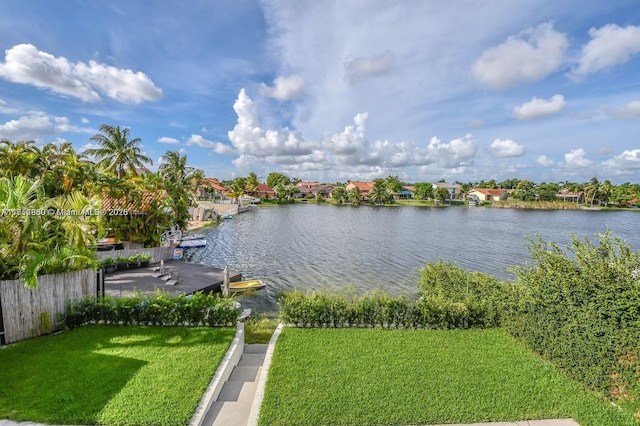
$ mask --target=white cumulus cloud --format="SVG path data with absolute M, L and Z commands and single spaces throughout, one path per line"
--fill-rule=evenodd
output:
M 234 153 L 234 149 L 231 147 L 220 142 L 209 141 L 200 135 L 193 134 L 187 139 L 186 144 L 189 146 L 196 145 L 205 148 L 212 149 L 215 153 L 225 155 L 229 155 Z
M 273 159 L 280 156 L 291 156 L 308 155 L 312 153 L 315 147 L 313 143 L 304 141 L 299 133 L 286 128 L 277 130 L 267 129 L 262 129 L 259 124 L 257 106 L 242 88 L 233 107 L 238 119 L 234 129 L 228 132 L 229 139 L 240 155 L 247 155 L 257 157 L 269 157 Z
M 549 167 L 553 166 L 554 162 L 550 159 L 544 155 L 539 155 L 536 160 L 536 162 L 540 165 L 544 167 Z
M 43 113 L 36 113 L 28 116 L 23 116 L 18 119 L 11 120 L 5 123 L 0 125 L 0 138 L 5 138 L 11 140 L 38 140 L 45 136 L 75 130 L 70 124 L 68 118 L 64 117 L 50 116 Z
M 570 151 L 564 155 L 565 162 L 564 166 L 571 169 L 591 167 L 594 163 L 590 160 L 586 158 L 586 151 L 581 148 L 579 149 L 574 149 Z
M 301 97 L 304 93 L 304 79 L 298 75 L 290 75 L 292 76 L 285 77 L 281 76 L 274 79 L 272 88 L 271 87 L 261 82 L 260 89 L 260 94 L 269 97 L 282 101 L 287 101 Z
M 510 139 L 495 139 L 490 146 L 490 148 L 495 156 L 503 158 L 506 157 L 516 157 L 524 155 L 526 151 L 524 145 L 520 145 Z
M 175 145 L 179 144 L 179 141 L 177 139 L 169 137 L 161 137 L 156 140 L 160 143 L 167 144 Z
M 589 74 L 608 69 L 614 66 L 628 62 L 632 56 L 640 52 L 640 27 L 630 25 L 623 28 L 613 24 L 608 24 L 598 29 L 592 28 L 589 32 L 591 39 L 587 44 L 583 46 L 580 59 L 577 66 L 570 72 L 570 77 L 578 80 Z
M 640 149 L 624 150 L 622 153 L 603 162 L 603 166 L 610 174 L 618 176 L 630 175 L 631 176 L 637 176 L 640 171 Z
M 544 23 L 535 28 L 531 28 L 524 31 L 517 36 L 510 36 L 505 42 L 482 53 L 472 67 L 472 75 L 483 84 L 495 89 L 499 89 L 514 86 L 521 82 L 538 81 L 549 75 L 562 64 L 568 44 L 567 37 L 563 33 L 556 31 L 551 23 Z
M 453 168 L 465 165 L 474 158 L 477 151 L 477 142 L 472 134 L 468 134 L 463 137 L 452 140 L 448 143 L 444 143 L 436 137 L 432 137 L 427 147 L 430 157 L 434 159 L 438 166 L 444 168 Z
M 559 113 L 566 107 L 566 101 L 562 95 L 554 95 L 548 100 L 541 99 L 534 97 L 531 101 L 527 102 L 520 106 L 515 107 L 513 111 L 513 116 L 520 120 L 531 120 Z
M 100 93 L 119 102 L 136 104 L 146 101 L 155 101 L 162 98 L 162 90 L 156 87 L 149 77 L 141 72 L 134 72 L 129 69 L 120 69 L 93 61 L 73 63 L 64 57 L 56 57 L 46 52 L 39 51 L 36 47 L 30 44 L 19 44 L 5 51 L 5 61 L 0 63 L 0 77 L 12 82 L 30 85 L 40 88 L 48 89 L 55 93 L 80 99 L 85 102 L 95 102 L 101 99 Z

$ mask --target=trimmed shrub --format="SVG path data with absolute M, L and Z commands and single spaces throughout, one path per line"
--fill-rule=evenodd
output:
M 71 329 L 86 323 L 97 323 L 126 325 L 130 324 L 157 325 L 224 326 L 235 323 L 240 315 L 240 311 L 233 299 L 223 298 L 218 295 L 199 292 L 192 295 L 184 295 L 172 296 L 168 293 L 159 291 L 151 296 L 146 296 L 139 293 L 131 296 L 117 299 L 112 297 L 96 298 L 89 298 L 82 300 L 73 300 L 68 302 L 61 323 L 63 327 Z
M 381 291 L 351 297 L 340 294 L 334 294 L 321 291 L 305 294 L 297 290 L 285 294 L 279 299 L 280 315 L 283 322 L 291 325 L 303 327 L 351 327 L 414 328 L 418 327 L 447 329 L 458 328 L 483 327 L 491 322 L 473 317 L 465 303 L 451 301 L 441 297 L 426 296 L 413 300 L 405 296 L 393 297 Z

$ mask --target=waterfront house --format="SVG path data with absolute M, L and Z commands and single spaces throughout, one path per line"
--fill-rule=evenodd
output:
M 506 200 L 508 196 L 508 191 L 505 189 L 476 188 L 475 188 L 473 188 L 469 193 L 469 199 L 476 199 L 480 201 L 495 201 Z
M 202 181 L 202 186 L 210 188 L 208 191 L 203 188 L 198 188 L 198 197 L 203 198 L 207 197 L 207 193 L 212 193 L 214 199 L 224 199 L 229 190 L 228 188 L 219 183 L 218 179 L 212 178 L 204 178 Z
M 403 199 L 413 199 L 414 197 L 415 191 L 415 187 L 414 186 L 404 185 L 406 186 L 402 186 L 401 191 L 393 194 L 393 198 L 396 200 Z
M 353 181 L 348 183 L 345 187 L 345 191 L 350 191 L 356 188 L 359 188 L 361 200 L 365 200 L 365 201 L 369 199 L 369 193 L 373 190 L 375 182 L 369 182 Z
M 261 183 L 257 185 L 255 192 L 257 197 L 260 198 L 272 199 L 275 198 L 275 192 L 272 188 L 265 184 Z
M 585 200 L 584 193 L 583 191 L 575 192 L 573 192 L 567 189 L 563 189 L 556 194 L 556 198 L 560 198 L 564 201 L 566 201 L 578 203 L 582 202 Z
M 457 193 L 460 187 L 460 185 L 447 183 L 445 182 L 436 182 L 431 184 L 435 192 L 438 188 L 445 188 L 448 192 L 449 194 L 448 199 L 451 200 L 455 200 L 458 198 Z
M 320 184 L 317 182 L 301 182 L 296 185 L 297 189 L 298 187 L 299 192 L 293 195 L 298 198 L 303 198 L 311 194 L 314 197 L 322 196 L 324 198 L 328 198 L 333 190 L 335 185 Z

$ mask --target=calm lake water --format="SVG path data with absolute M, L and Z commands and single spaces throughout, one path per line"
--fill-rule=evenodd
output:
M 571 231 L 581 238 L 591 237 L 608 229 L 628 243 L 634 251 L 640 251 L 640 212 L 626 211 L 558 211 L 451 207 L 443 208 L 311 205 L 299 205 L 259 207 L 205 231 L 208 243 L 207 248 L 190 250 L 186 256 L 188 260 L 221 268 L 227 265 L 232 269 L 242 272 L 243 279 L 262 278 L 269 284 L 265 289 L 238 299 L 244 307 L 250 307 L 260 312 L 276 312 L 279 293 L 297 288 L 302 291 L 322 289 L 340 290 L 350 288 L 359 294 L 379 289 L 394 295 L 415 293 L 419 270 L 426 262 L 451 261 L 466 269 L 491 273 L 501 279 L 510 279 L 514 276 L 504 269 L 510 266 L 525 264 L 530 258 L 525 237 L 540 236 L 563 246 L 570 241 Z

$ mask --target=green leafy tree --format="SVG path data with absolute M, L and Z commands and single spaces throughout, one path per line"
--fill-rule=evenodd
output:
M 292 183 L 290 178 L 285 175 L 281 173 L 275 172 L 271 172 L 267 177 L 266 184 L 271 188 L 276 188 L 279 184 L 283 186 L 289 185 Z
M 425 182 L 419 182 L 414 185 L 415 191 L 415 195 L 414 195 L 416 199 L 424 200 L 428 199 L 433 198 L 433 188 L 432 184 Z
M 443 202 L 450 197 L 449 191 L 445 188 L 440 187 L 435 190 L 434 197 L 437 200 L 441 203 L 445 203 Z
M 347 200 L 347 192 L 343 185 L 335 187 L 331 194 L 332 203 L 343 204 L 348 201 Z
M 100 126 L 100 132 L 89 139 L 101 145 L 100 147 L 86 150 L 83 154 L 94 157 L 99 160 L 97 166 L 121 179 L 126 174 L 138 175 L 136 169 L 144 167 L 147 164 L 152 164 L 152 160 L 148 157 L 142 154 L 140 146 L 141 142 L 140 138 L 130 139 L 130 129 L 104 124 Z
M 390 175 L 384 181 L 388 190 L 392 193 L 398 193 L 402 192 L 402 183 L 399 178 L 398 176 L 394 176 Z

